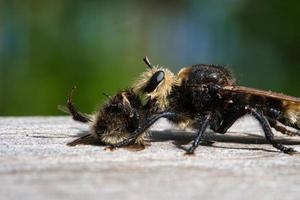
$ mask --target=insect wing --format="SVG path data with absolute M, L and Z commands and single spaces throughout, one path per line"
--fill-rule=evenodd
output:
M 248 94 L 270 98 L 287 101 L 292 102 L 298 104 L 300 104 L 300 98 L 290 96 L 279 93 L 274 92 L 270 91 L 266 91 L 252 88 L 240 86 L 226 86 L 222 88 L 223 91 L 234 92 L 232 93 Z

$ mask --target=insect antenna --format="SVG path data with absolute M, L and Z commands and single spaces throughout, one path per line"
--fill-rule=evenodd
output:
M 147 56 L 143 59 L 143 60 L 150 69 L 154 68 L 153 67 L 149 60 Z

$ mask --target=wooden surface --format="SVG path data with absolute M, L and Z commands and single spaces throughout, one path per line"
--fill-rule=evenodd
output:
M 83 145 L 69 148 L 65 144 L 88 130 L 88 126 L 74 122 L 68 117 L 24 117 L 22 118 L 0 118 L 0 199 L 107 199 L 111 200 L 142 199 L 256 199 L 300 199 L 300 155 L 298 154 L 292 156 L 280 153 L 271 146 L 265 143 L 263 135 L 256 122 L 250 118 L 246 118 L 238 123 L 225 135 L 208 135 L 212 139 L 218 141 L 211 146 L 199 146 L 195 156 L 187 157 L 183 155 L 182 145 L 192 139 L 193 133 L 174 130 L 163 130 L 170 128 L 163 120 L 153 128 L 152 137 L 152 146 L 142 151 L 134 152 L 122 149 L 112 152 L 105 152 L 101 146 Z M 280 141 L 300 151 L 300 138 L 280 138 Z

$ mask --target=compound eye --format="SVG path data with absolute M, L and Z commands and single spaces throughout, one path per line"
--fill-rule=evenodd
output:
M 157 71 L 151 78 L 145 88 L 144 87 L 144 92 L 150 93 L 154 91 L 160 83 L 164 80 L 165 76 L 165 73 L 162 71 Z

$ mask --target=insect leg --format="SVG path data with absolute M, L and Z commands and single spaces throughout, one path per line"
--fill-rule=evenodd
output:
M 248 114 L 250 114 L 258 120 L 262 127 L 264 131 L 267 141 L 271 144 L 276 148 L 285 153 L 293 153 L 296 151 L 292 148 L 289 148 L 284 146 L 281 144 L 274 141 L 274 135 L 273 135 L 271 127 L 268 120 L 267 119 L 260 110 L 252 108 L 248 106 L 247 105 L 245 109 L 250 113 Z
M 187 150 L 186 154 L 193 154 L 195 150 L 199 145 L 203 136 L 203 135 L 209 124 L 212 116 L 212 113 L 210 113 L 206 115 L 200 129 L 199 129 L 195 138 L 191 147 Z
M 278 131 L 282 133 L 283 134 L 290 136 L 300 136 L 300 130 L 298 130 L 292 127 L 286 125 L 276 120 L 269 118 L 268 119 L 269 123 L 270 121 L 270 125 Z
M 86 115 L 81 113 L 78 111 L 77 111 L 72 102 L 72 97 L 74 92 L 76 88 L 75 86 L 74 86 L 71 91 L 68 97 L 67 104 L 66 108 L 64 107 L 59 106 L 58 108 L 62 111 L 71 114 L 74 120 L 77 121 L 85 123 L 91 122 L 92 121 L 90 117 L 86 116 Z
M 235 110 L 231 112 L 230 112 L 223 117 L 223 121 L 219 124 L 212 127 L 211 127 L 213 131 L 217 132 L 218 133 L 225 134 L 230 127 L 240 118 L 246 114 L 248 112 L 243 109 L 238 109 L 240 110 Z
M 162 113 L 155 115 L 147 119 L 146 123 L 141 126 L 132 133 L 131 134 L 128 138 L 119 143 L 110 146 L 113 148 L 117 148 L 128 145 L 130 143 L 135 140 L 138 136 L 142 134 L 151 126 L 158 120 L 161 118 L 174 118 L 178 117 L 178 114 L 171 112 L 162 112 Z

